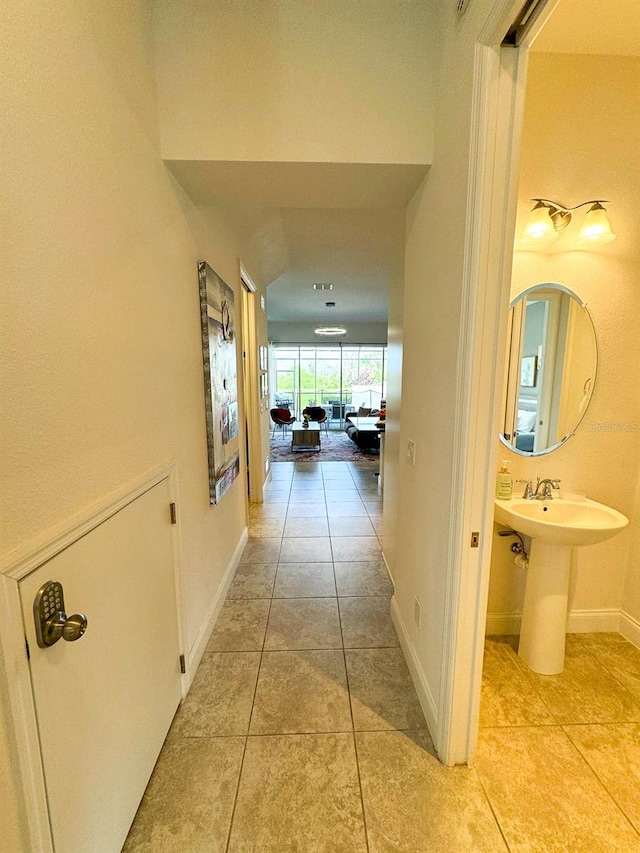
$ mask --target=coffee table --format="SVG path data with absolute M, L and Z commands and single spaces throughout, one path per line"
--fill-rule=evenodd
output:
M 292 439 L 291 448 L 292 452 L 302 451 L 321 450 L 320 431 L 318 423 L 309 423 L 308 428 L 303 428 L 302 422 L 296 421 L 291 428 Z

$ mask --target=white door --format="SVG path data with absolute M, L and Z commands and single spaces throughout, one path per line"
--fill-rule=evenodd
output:
M 118 853 L 123 844 L 181 696 L 178 630 L 168 483 L 165 479 L 22 580 L 19 585 L 29 656 L 55 853 Z M 89 619 L 85 634 L 73 643 L 62 639 L 46 649 L 38 646 L 33 605 L 38 589 L 50 579 L 62 583 L 66 614 L 82 613 Z

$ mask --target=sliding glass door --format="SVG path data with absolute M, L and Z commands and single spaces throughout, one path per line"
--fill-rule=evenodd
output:
M 298 417 L 306 406 L 321 406 L 327 411 L 330 421 L 336 426 L 342 425 L 346 413 L 360 408 L 379 409 L 382 401 L 386 396 L 386 345 L 295 345 L 273 344 L 270 348 L 270 363 L 272 396 L 271 405 L 285 407 Z

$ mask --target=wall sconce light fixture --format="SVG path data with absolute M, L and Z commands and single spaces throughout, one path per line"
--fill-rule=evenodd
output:
M 609 203 L 602 200 L 591 200 L 569 208 L 544 198 L 534 198 L 536 203 L 530 214 L 523 233 L 522 246 L 528 248 L 540 246 L 552 243 L 559 237 L 559 233 L 571 222 L 572 212 L 586 205 L 592 205 L 586 215 L 574 245 L 580 248 L 602 245 L 615 239 L 603 203 Z

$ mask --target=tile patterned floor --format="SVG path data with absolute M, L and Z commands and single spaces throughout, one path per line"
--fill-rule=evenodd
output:
M 517 656 L 517 637 L 493 637 L 486 640 L 479 742 L 476 769 L 511 851 L 518 853 L 546 853 L 550 851 L 597 853 L 640 851 L 640 651 L 619 634 L 568 634 L 565 670 L 560 676 L 544 676 L 533 673 Z
M 371 466 L 344 462 L 274 463 L 264 505 L 251 507 L 249 540 L 188 698 L 179 709 L 125 846 L 127 853 L 427 853 L 520 853 L 640 851 L 640 652 L 617 635 L 570 637 L 566 673 L 551 679 L 533 675 L 515 656 L 512 637 L 487 640 L 479 748 L 476 768 L 444 768 L 438 761 L 388 613 L 392 587 L 384 567 L 377 533 L 381 528 L 381 499 Z

